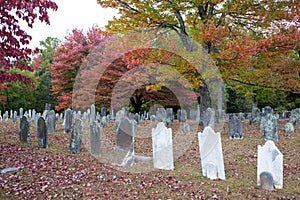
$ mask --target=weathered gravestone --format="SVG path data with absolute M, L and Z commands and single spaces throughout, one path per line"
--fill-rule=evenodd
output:
M 71 153 L 77 154 L 80 153 L 80 149 L 82 140 L 83 128 L 83 124 L 81 119 L 75 119 L 75 122 L 71 133 L 70 146 L 69 148 Z
M 213 180 L 216 179 L 220 179 L 225 180 L 225 176 L 224 165 L 222 149 L 221 138 L 220 133 L 215 133 L 213 129 L 209 126 L 208 126 L 204 129 L 203 133 L 199 132 L 198 135 L 199 144 L 200 148 L 200 154 L 202 169 L 202 175 Z
M 284 125 L 284 129 L 286 133 L 294 133 L 294 128 L 293 123 L 289 122 Z
M 116 158 L 121 160 L 117 160 L 122 166 L 127 165 L 125 166 L 130 166 L 134 164 L 134 124 L 127 118 L 123 118 L 120 122 L 117 128 L 116 133 L 116 139 L 117 151 L 118 155 Z
M 291 111 L 289 121 L 295 126 L 299 123 L 300 119 L 300 108 L 295 108 L 297 109 L 294 109 Z
M 55 112 L 54 110 L 50 110 L 48 113 L 46 120 L 47 124 L 48 133 L 53 132 L 55 132 L 56 119 Z
M 230 138 L 233 139 L 239 139 L 243 138 L 243 134 L 242 131 L 243 133 L 242 124 L 242 120 L 235 115 L 234 115 L 230 117 L 229 122 L 229 128 Z
M 264 131 L 264 139 L 267 140 L 271 140 L 278 141 L 278 135 L 277 122 L 277 118 L 273 115 L 273 111 L 270 107 L 266 107 L 263 109 L 263 113 L 262 115 L 260 129 Z
M 166 110 L 163 108 L 159 107 L 158 109 L 157 107 L 156 116 L 156 120 L 159 122 L 165 122 L 166 120 Z
M 110 111 L 110 119 L 114 120 L 115 118 L 113 106 L 111 104 L 110 108 L 109 113 Z
M 12 120 L 14 124 L 17 120 L 17 111 L 14 111 L 12 119 Z
M 196 110 L 192 109 L 191 109 L 189 114 L 189 118 L 190 120 L 194 120 L 195 121 L 196 120 L 197 112 Z
M 106 109 L 107 108 L 103 107 L 101 109 L 101 117 L 106 116 Z
M 136 113 L 133 118 L 134 118 L 134 119 L 138 126 L 140 124 L 141 118 L 139 114 L 137 113 Z
M 96 109 L 94 104 L 92 104 L 91 107 L 90 113 L 89 124 L 91 125 L 96 119 Z
M 166 111 L 166 124 L 167 126 L 171 124 L 172 123 L 174 119 L 173 112 L 173 108 L 167 108 Z
M 166 128 L 163 122 L 159 122 L 156 128 L 152 128 L 152 140 L 153 156 L 153 160 L 154 168 L 161 169 L 170 170 L 174 170 L 173 152 L 172 137 L 172 129 L 170 128 Z
M 71 131 L 72 121 L 72 110 L 68 108 L 68 109 L 65 110 L 64 119 L 64 133 L 69 133 Z
M 117 112 L 116 115 L 116 126 L 117 128 L 122 119 L 124 119 L 126 115 L 126 111 L 125 108 L 123 108 Z
M 102 116 L 101 121 L 100 123 L 102 128 L 105 128 L 107 123 L 107 117 L 106 116 Z
M 19 109 L 19 113 L 20 117 L 19 115 L 20 119 L 20 121 L 23 116 L 23 108 L 21 108 Z
M 4 121 L 7 122 L 8 122 L 9 117 L 8 114 L 9 116 L 8 112 L 9 111 L 6 111 L 3 116 Z
M 251 124 L 252 125 L 259 121 L 261 117 L 260 114 L 260 110 L 257 108 L 253 108 L 251 115 L 250 125 Z
M 258 186 L 262 185 L 264 189 L 272 189 L 275 187 L 277 189 L 282 189 L 283 187 L 283 156 L 282 154 L 275 145 L 274 142 L 269 140 L 262 146 L 258 145 L 257 171 L 257 184 Z M 263 177 L 263 181 L 262 183 L 262 179 Z M 272 187 L 270 188 L 270 184 Z
M 43 117 L 39 117 L 38 121 L 37 122 L 38 141 L 38 146 L 41 148 L 48 148 L 48 132 L 47 127 L 45 121 Z
M 90 138 L 91 150 L 91 154 L 96 156 L 100 156 L 101 150 L 100 151 L 101 143 L 101 130 L 96 121 L 94 121 L 90 126 Z
M 206 126 L 210 126 L 213 130 L 215 126 L 215 113 L 214 109 L 210 108 L 206 108 L 208 109 L 203 113 L 203 128 L 208 127 Z
M 24 116 L 21 118 L 20 125 L 20 142 L 29 144 L 30 142 L 30 124 L 26 116 Z

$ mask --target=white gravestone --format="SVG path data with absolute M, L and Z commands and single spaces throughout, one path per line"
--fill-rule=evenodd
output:
M 269 140 L 263 145 L 264 146 L 258 145 L 258 150 L 257 171 L 257 185 L 259 186 L 261 185 L 260 174 L 264 172 L 267 172 L 271 174 L 274 182 L 274 187 L 277 189 L 282 189 L 283 187 L 283 156 L 282 154 L 275 145 L 273 141 Z
M 152 128 L 152 140 L 153 156 L 153 160 L 154 168 L 169 170 L 174 170 L 173 152 L 172 137 L 172 129 L 170 128 L 165 127 L 164 122 L 159 122 L 156 128 Z
M 203 176 L 212 179 L 210 180 L 219 179 L 225 180 L 225 176 L 224 165 L 222 149 L 221 138 L 220 133 L 215 133 L 213 129 L 209 126 L 208 126 L 204 129 L 203 133 L 199 132 L 198 135 L 199 144 L 200 148 L 200 155 L 202 168 L 202 172 Z

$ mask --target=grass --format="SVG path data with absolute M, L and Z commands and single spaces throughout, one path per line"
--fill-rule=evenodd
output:
M 227 123 L 217 128 L 222 131 L 222 143 L 226 180 L 210 180 L 202 176 L 198 142 L 196 131 L 188 136 L 181 134 L 178 122 L 174 122 L 171 127 L 173 131 L 173 151 L 180 151 L 184 146 L 188 150 L 175 154 L 175 171 L 153 170 L 150 166 L 145 173 L 140 171 L 133 173 L 104 162 L 105 154 L 97 159 L 90 154 L 86 146 L 82 145 L 81 154 L 70 154 L 68 150 L 70 134 L 64 134 L 61 122 L 57 122 L 57 129 L 55 133 L 49 133 L 49 148 L 44 150 L 37 147 L 37 133 L 33 125 L 31 128 L 31 144 L 20 144 L 19 139 L 19 125 L 11 122 L 0 122 L 0 168 L 24 165 L 24 169 L 3 174 L 0 174 L 0 199 L 137 199 L 296 199 L 300 198 L 300 126 L 296 127 L 296 132 L 292 134 L 283 133 L 283 127 L 287 120 L 279 120 L 278 126 L 279 132 L 279 141 L 275 144 L 283 154 L 284 162 L 284 186 L 282 190 L 266 191 L 256 185 L 257 145 L 264 145 L 263 134 L 257 125 L 251 127 L 246 119 L 243 123 L 244 138 L 240 140 L 230 140 L 228 132 Z M 155 124 L 148 122 L 143 123 L 138 130 L 135 146 L 137 153 L 150 156 L 152 152 L 151 129 Z M 110 151 L 115 144 L 115 128 L 113 122 L 101 130 L 102 146 L 102 154 Z M 142 169 L 144 162 L 130 168 L 138 171 Z M 85 138 L 83 143 L 88 144 L 89 140 Z M 198 132 L 203 128 L 198 127 Z

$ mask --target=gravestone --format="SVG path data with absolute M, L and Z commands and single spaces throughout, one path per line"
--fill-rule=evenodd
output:
M 271 113 L 273 112 L 268 112 L 267 114 L 262 117 L 261 122 L 260 129 L 264 131 L 264 139 L 267 140 L 271 140 L 278 141 L 278 135 L 277 122 L 277 118 Z
M 106 116 L 102 116 L 101 122 L 100 123 L 102 128 L 105 128 L 107 123 L 107 117 Z
M 180 121 L 181 117 L 181 109 L 178 109 L 177 112 L 177 120 Z
M 234 115 L 230 117 L 229 122 L 229 128 L 230 138 L 233 139 L 239 139 L 243 138 L 243 134 L 242 131 L 243 133 L 242 124 L 242 120 L 235 115 Z
M 107 108 L 103 107 L 101 109 L 101 117 L 106 116 L 106 109 Z
M 167 126 L 171 124 L 173 122 L 174 118 L 173 113 L 173 109 L 171 108 L 167 108 L 166 111 L 166 124 Z
M 68 108 L 68 109 L 65 110 L 64 119 L 64 133 L 69 133 L 71 131 L 72 121 L 72 110 Z
M 91 125 L 96 119 L 96 109 L 94 104 L 92 104 L 91 107 L 90 113 L 89 124 Z
M 123 108 L 117 112 L 116 115 L 116 126 L 118 126 L 118 125 L 121 121 L 121 120 L 125 118 L 126 114 L 125 108 Z
M 184 132 L 182 133 L 189 134 L 191 133 L 190 129 L 190 125 L 186 122 L 184 122 L 182 131 Z
M 289 121 L 295 126 L 297 126 L 298 122 L 299 124 L 300 118 L 300 108 L 295 108 L 297 109 L 293 109 L 290 113 L 290 116 Z
M 82 120 L 80 119 L 75 119 L 75 122 L 71 133 L 70 146 L 69 148 L 71 153 L 77 154 L 80 153 L 80 149 L 82 140 L 83 128 Z
M 196 120 L 197 112 L 196 110 L 192 109 L 191 108 L 189 115 L 189 119 L 195 121 Z
M 54 110 L 50 110 L 48 113 L 46 120 L 47 124 L 47 129 L 48 133 L 53 132 L 55 132 L 56 119 L 55 112 Z
M 21 108 L 19 109 L 19 113 L 20 117 L 19 115 L 20 119 L 20 121 L 23 116 L 23 108 Z
M 96 156 L 100 156 L 101 150 L 100 151 L 101 143 L 101 130 L 96 121 L 94 121 L 90 126 L 90 136 L 91 150 L 91 154 Z
M 273 114 L 273 109 L 271 107 L 267 106 L 262 109 L 262 114 L 260 126 L 260 130 L 264 130 L 264 127 L 266 123 L 267 117 L 268 116 L 271 114 Z
M 37 122 L 38 141 L 38 146 L 41 148 L 48 148 L 48 132 L 47 127 L 45 121 L 43 117 L 39 117 L 38 121 Z
M 215 126 L 215 113 L 214 109 L 210 108 L 206 108 L 208 109 L 203 113 L 203 128 L 208 127 L 206 126 L 210 126 L 213 130 Z
M 283 187 L 283 156 L 282 154 L 275 145 L 274 142 L 269 140 L 262 146 L 258 144 L 258 148 L 257 169 L 257 184 L 259 187 L 262 183 L 261 182 L 261 177 L 262 173 L 267 172 L 268 174 L 269 172 L 272 177 L 274 183 L 274 187 L 277 189 L 282 189 Z
M 0 122 L 2 122 L 2 117 L 0 112 Z
M 33 122 L 35 120 L 36 116 L 36 110 L 34 108 L 32 111 L 32 116 L 31 121 Z
M 12 120 L 14 124 L 17 120 L 17 111 L 14 111 L 12 119 Z
M 113 121 L 115 119 L 113 106 L 111 104 L 110 109 L 110 116 Z
M 118 151 L 119 157 L 121 160 L 121 165 L 125 165 L 130 166 L 134 164 L 134 124 L 127 118 L 125 118 L 121 120 L 117 128 L 116 133 L 116 143 Z
M 150 121 L 154 122 L 156 119 L 155 115 L 151 115 L 150 117 Z
M 137 112 L 134 116 L 134 119 L 136 122 L 138 126 L 140 123 L 141 118 L 139 114 Z
M 252 110 L 250 124 L 252 125 L 259 121 L 261 117 L 260 114 L 260 110 L 257 108 L 255 108 Z
M 170 170 L 174 170 L 173 152 L 172 137 L 172 129 L 170 128 L 166 128 L 163 122 L 159 122 L 156 128 L 152 128 L 152 140 L 153 156 L 153 160 L 154 168 L 161 169 Z
M 284 125 L 284 129 L 286 133 L 294 133 L 294 128 L 293 123 L 289 122 Z
M 187 120 L 187 111 L 183 109 L 179 109 L 177 112 L 177 117 L 179 118 L 176 118 L 180 121 L 178 122 L 186 122 Z
M 46 111 L 50 111 L 51 107 L 51 104 L 47 103 L 45 105 L 45 109 Z
M 199 132 L 198 135 L 200 155 L 202 168 L 202 175 L 213 180 L 216 179 L 220 179 L 225 180 L 225 176 L 224 165 L 222 149 L 221 138 L 220 133 L 215 133 L 213 129 L 209 126 L 208 126 L 204 129 L 203 133 Z
M 159 122 L 165 122 L 166 120 L 166 110 L 163 108 L 159 107 L 158 109 L 157 107 L 156 116 L 156 120 Z
M 26 116 L 24 116 L 21 118 L 20 125 L 20 142 L 30 144 L 30 124 Z
M 196 120 L 197 123 L 200 123 L 201 117 L 201 113 L 200 106 L 198 103 L 197 107 Z
M 3 116 L 4 121 L 7 122 L 8 122 L 9 117 L 8 114 L 9 116 L 8 112 L 9 111 L 6 111 Z

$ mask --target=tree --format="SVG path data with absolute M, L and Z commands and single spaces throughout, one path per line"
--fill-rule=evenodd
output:
M 59 46 L 55 49 L 54 54 L 54 62 L 50 66 L 50 73 L 52 84 L 52 89 L 53 95 L 58 99 L 58 105 L 54 108 L 59 111 L 65 108 L 72 107 L 72 102 L 73 88 L 76 76 L 78 71 L 85 60 L 88 54 L 100 43 L 108 37 L 107 33 L 93 26 L 85 35 L 81 30 L 74 29 L 70 34 L 66 36 L 65 41 Z
M 285 59 L 293 50 L 299 54 L 300 44 L 299 40 L 300 32 L 299 26 L 300 24 L 299 7 L 297 1 L 268 1 L 216 0 L 194 1 L 189 0 L 185 1 L 172 0 L 156 1 L 149 0 L 143 1 L 132 0 L 128 1 L 118 0 L 98 0 L 99 4 L 104 7 L 108 7 L 118 9 L 119 13 L 119 17 L 109 22 L 107 29 L 111 31 L 120 32 L 131 30 L 137 30 L 141 28 L 156 30 L 160 28 L 165 28 L 179 35 L 186 50 L 191 51 L 195 50 L 193 40 L 199 43 L 204 47 L 216 63 L 223 76 L 223 79 L 234 81 L 238 83 L 261 87 L 272 88 L 299 93 L 300 89 L 299 65 L 300 59 L 292 61 Z
M 52 92 L 52 86 L 49 69 L 50 65 L 54 63 L 54 58 L 53 60 L 55 50 L 58 46 L 60 42 L 57 38 L 47 37 L 45 40 L 40 42 L 40 45 L 42 49 L 39 55 L 36 56 L 33 60 L 32 66 L 34 67 L 35 71 L 35 75 L 38 81 L 38 83 L 36 87 L 36 101 L 39 102 L 37 105 L 35 109 L 40 112 L 44 111 L 44 106 L 47 102 L 48 103 L 54 106 L 58 104 L 57 103 L 56 98 L 53 97 Z
M 32 37 L 25 32 L 21 27 L 19 21 L 25 21 L 28 27 L 32 28 L 35 21 L 37 19 L 48 24 L 50 24 L 48 13 L 48 9 L 57 10 L 57 4 L 49 0 L 33 0 L 29 1 L 23 0 L 1 0 L 0 12 L 1 16 L 0 43 L 0 66 L 2 70 L 0 70 L 0 90 L 10 86 L 9 82 L 17 81 L 18 80 L 33 87 L 33 82 L 27 77 L 20 74 L 13 74 L 9 73 L 11 68 L 16 67 L 21 70 L 27 70 L 32 71 L 32 68 L 27 64 L 31 59 L 30 54 L 36 51 L 25 46 L 29 44 Z

